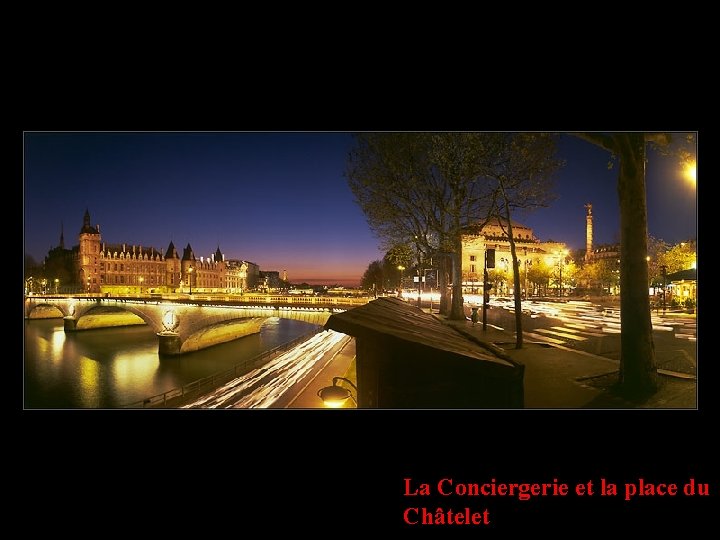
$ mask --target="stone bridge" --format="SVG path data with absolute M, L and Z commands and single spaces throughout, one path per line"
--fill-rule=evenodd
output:
M 331 298 L 326 302 L 316 298 L 310 298 L 313 302 L 298 303 L 299 298 L 263 297 L 263 301 L 214 299 L 165 299 L 161 298 L 88 296 L 80 297 L 46 296 L 30 296 L 25 299 L 25 319 L 63 317 L 65 332 L 71 332 L 136 324 L 148 324 L 159 337 L 159 355 L 173 355 L 197 350 L 259 332 L 263 323 L 271 316 L 298 320 L 323 326 L 330 315 L 367 302 L 369 299 L 353 299 Z

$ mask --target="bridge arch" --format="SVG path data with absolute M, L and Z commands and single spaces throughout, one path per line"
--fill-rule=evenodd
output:
M 125 326 L 141 324 L 146 324 L 156 332 L 160 331 L 162 327 L 161 323 L 155 318 L 151 312 L 144 311 L 131 304 L 123 304 L 110 306 L 99 304 L 96 304 L 77 309 L 75 313 L 75 330 L 82 330 L 96 328 L 103 328 L 119 326 Z M 93 324 L 97 321 L 92 317 L 102 317 L 102 324 Z
M 66 332 L 82 331 L 94 328 L 110 327 L 146 323 L 158 336 L 160 354 L 179 354 L 207 347 L 260 331 L 260 326 L 269 318 L 275 317 L 298 320 L 322 326 L 333 313 L 354 307 L 354 300 L 348 305 L 339 305 L 338 299 L 320 302 L 315 300 L 299 305 L 296 298 L 267 297 L 263 302 L 239 298 L 151 298 L 145 297 L 68 296 L 25 297 L 25 318 L 39 318 L 42 312 L 63 318 Z
M 47 303 L 26 304 L 26 309 L 25 318 L 30 319 L 62 318 L 68 314 L 63 309 L 62 305 Z

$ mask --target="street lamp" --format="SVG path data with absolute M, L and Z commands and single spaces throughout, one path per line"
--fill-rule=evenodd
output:
M 697 170 L 696 161 L 691 161 L 685 164 L 684 174 L 687 180 L 696 186 Z
M 417 278 L 418 282 L 417 289 L 417 307 L 420 308 L 422 307 L 421 298 L 421 292 L 422 294 L 421 287 L 422 277 L 420 268 L 418 268 L 417 273 Z
M 59 284 L 59 278 L 55 278 L 54 280 L 55 286 L 55 294 L 58 294 Z
M 529 298 L 528 283 L 528 266 L 527 251 L 527 247 L 524 247 L 524 259 L 525 273 L 524 286 L 525 294 L 525 298 Z
M 563 288 L 562 273 L 564 262 L 564 260 L 567 255 L 567 250 L 562 250 L 559 255 L 560 258 L 559 263 L 559 277 L 560 281 L 559 296 L 563 298 Z
M 667 270 L 667 265 L 661 265 L 660 267 L 662 274 L 663 279 L 662 290 L 662 299 L 663 315 L 665 315 L 666 307 L 666 292 Z
M 431 268 L 425 270 L 424 285 L 424 290 L 427 286 L 428 282 L 432 283 L 437 281 L 436 277 L 432 277 L 431 280 L 428 280 L 428 272 L 432 276 L 435 270 Z M 433 289 L 432 284 L 429 288 L 430 296 L 430 313 L 433 314 Z
M 508 278 L 507 274 L 509 267 L 509 260 L 505 258 L 501 258 L 500 261 L 502 263 L 503 269 L 503 279 L 502 286 L 504 286 L 504 289 L 503 294 L 508 294 L 509 289 L 508 282 Z
M 189 294 L 192 295 L 192 278 L 193 266 L 189 266 L 188 268 L 189 280 Z
M 351 391 L 338 385 L 338 381 L 344 381 L 354 388 L 356 392 L 358 391 L 357 386 L 348 379 L 343 377 L 333 377 L 333 385 L 321 388 L 317 394 L 323 401 L 325 406 L 329 408 L 341 408 L 349 398 L 353 400 L 357 406 L 357 399 L 352 395 Z
M 399 297 L 402 298 L 402 288 L 403 276 L 403 272 L 406 268 L 402 265 L 400 265 L 397 267 L 400 272 L 400 276 L 399 293 Z
M 44 279 L 41 281 L 43 288 L 43 292 L 44 296 L 46 293 L 46 289 L 47 281 L 48 280 Z
M 140 292 L 142 295 L 143 291 L 143 287 L 144 277 L 142 276 L 141 275 L 138 279 L 140 286 Z

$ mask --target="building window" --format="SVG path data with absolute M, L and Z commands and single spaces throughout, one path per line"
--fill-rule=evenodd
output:
M 476 265 L 472 264 L 470 266 L 470 271 L 471 273 L 475 273 L 476 271 Z
M 476 257 L 475 255 L 471 255 L 470 257 L 470 261 L 472 262 L 476 261 Z

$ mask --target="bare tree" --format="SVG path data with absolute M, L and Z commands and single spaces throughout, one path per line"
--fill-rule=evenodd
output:
M 556 136 L 540 133 L 510 133 L 494 135 L 495 149 L 492 153 L 493 161 L 489 163 L 487 175 L 496 180 L 500 195 L 497 199 L 497 209 L 498 223 L 509 240 L 512 260 L 516 335 L 516 348 L 520 349 L 523 345 L 522 316 L 522 303 L 519 264 L 517 256 L 516 240 L 513 232 L 512 217 L 514 211 L 518 209 L 530 210 L 534 208 L 546 206 L 552 198 L 551 184 L 554 175 L 564 163 L 556 157 Z
M 496 195 L 482 172 L 487 150 L 482 134 L 474 133 L 381 133 L 356 135 L 356 144 L 351 151 L 346 174 L 350 186 L 372 229 L 387 247 L 403 244 L 414 244 L 425 257 L 443 255 L 450 259 L 451 266 L 452 293 L 449 319 L 464 319 L 461 267 L 462 228 L 489 215 Z M 439 272 L 441 295 L 446 295 L 445 272 Z

